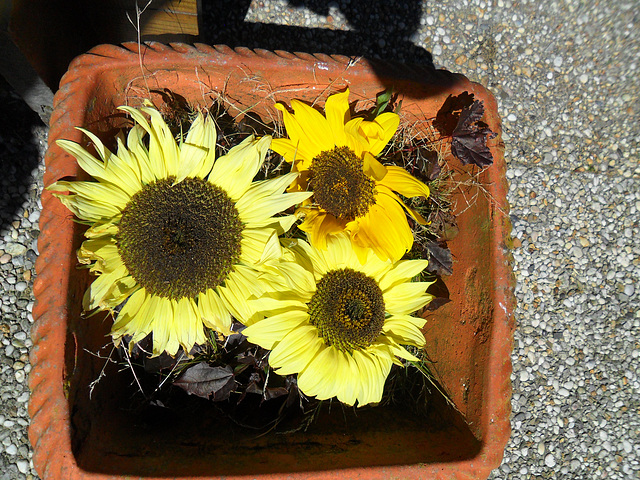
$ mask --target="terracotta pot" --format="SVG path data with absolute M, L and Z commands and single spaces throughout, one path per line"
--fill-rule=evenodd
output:
M 287 478 L 291 479 L 484 478 L 499 464 L 509 435 L 511 353 L 513 333 L 514 281 L 509 261 L 509 224 L 502 142 L 499 135 L 489 143 L 496 163 L 480 176 L 488 192 L 458 217 L 460 234 L 449 244 L 455 258 L 454 275 L 445 279 L 452 301 L 429 316 L 425 334 L 437 377 L 455 403 L 460 414 L 442 401 L 435 401 L 432 421 L 417 420 L 407 413 L 381 408 L 351 412 L 334 405 L 332 413 L 323 416 L 306 432 L 258 437 L 252 434 L 222 435 L 220 421 L 205 410 L 176 412 L 129 412 L 130 384 L 111 364 L 89 398 L 91 382 L 98 378 L 106 362 L 94 352 L 108 353 L 110 320 L 81 317 L 81 298 L 90 278 L 77 268 L 76 251 L 82 239 L 82 229 L 57 199 L 44 191 L 35 290 L 30 412 L 32 419 L 29 435 L 34 449 L 33 461 L 43 479 L 182 478 Z M 277 115 L 273 103 L 298 98 L 312 101 L 349 85 L 352 100 L 370 99 L 390 85 L 404 97 L 402 107 L 408 120 L 433 117 L 448 95 L 468 91 L 485 103 L 485 120 L 494 132 L 502 131 L 494 97 L 480 85 L 448 72 L 350 58 L 204 46 L 153 44 L 141 47 L 141 64 L 137 45 L 101 46 L 76 59 L 63 79 L 55 101 L 46 160 L 45 185 L 65 177 L 84 176 L 73 159 L 53 143 L 60 138 L 83 141 L 75 126 L 83 126 L 108 139 L 122 123 L 114 108 L 122 104 L 138 104 L 152 91 L 167 88 L 195 103 L 210 105 L 212 97 L 222 95 L 238 108 L 252 107 L 266 118 Z M 231 115 L 243 114 L 231 108 Z

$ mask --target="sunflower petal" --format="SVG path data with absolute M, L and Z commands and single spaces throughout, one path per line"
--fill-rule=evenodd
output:
M 49 190 L 58 191 L 67 191 L 82 197 L 88 201 L 95 204 L 99 204 L 113 212 L 113 215 L 117 215 L 125 208 L 131 197 L 125 192 L 115 185 L 100 182 L 82 181 L 59 181 L 49 187 Z
M 324 345 L 324 342 L 319 338 L 317 329 L 310 325 L 303 324 L 291 330 L 280 342 L 278 342 L 273 348 L 269 356 L 269 364 L 276 368 L 279 375 L 285 375 L 294 374 L 304 370 L 315 357 Z
M 363 157 L 363 170 L 368 176 L 373 178 L 379 182 L 386 176 L 388 167 L 386 167 L 379 162 L 370 152 L 364 152 Z
M 189 129 L 186 139 L 180 144 L 179 157 L 178 172 L 175 183 L 179 183 L 187 177 L 193 177 L 204 178 L 210 172 L 215 160 L 216 130 L 213 121 L 210 117 L 204 117 L 200 112 Z
M 428 197 L 430 193 L 429 187 L 406 171 L 405 169 L 398 166 L 387 166 L 387 175 L 379 182 L 384 185 L 406 197 Z
M 159 111 L 154 108 L 144 107 L 140 110 L 149 115 L 151 119 L 151 125 L 149 145 L 149 154 L 150 158 L 158 157 L 162 159 L 164 163 L 166 176 L 177 176 L 179 173 L 178 165 L 179 159 L 179 151 L 178 146 L 174 137 Z
M 364 247 L 370 246 L 379 258 L 384 260 L 388 258 L 394 261 L 398 260 L 411 248 L 413 241 L 413 235 L 408 225 L 403 209 L 395 201 L 381 192 L 378 192 L 376 204 L 372 206 L 366 215 L 357 219 L 360 229 L 353 236 L 356 243 Z
M 189 353 L 194 345 L 201 344 L 206 341 L 203 326 L 198 309 L 193 299 L 188 297 L 184 297 L 174 302 L 174 327 L 171 333 L 185 352 Z
M 319 352 L 304 370 L 298 374 L 298 386 L 303 393 L 310 396 L 314 396 L 320 400 L 325 400 L 335 396 L 336 385 L 335 384 L 335 366 L 338 360 L 338 352 L 335 347 L 325 346 L 325 348 L 321 348 Z
M 310 161 L 322 151 L 320 150 L 308 140 L 308 136 L 304 129 L 300 124 L 297 117 L 288 112 L 288 111 L 284 105 L 278 103 L 274 106 L 282 112 L 284 125 L 292 146 L 296 152 L 295 159 L 301 158 Z M 280 148 L 281 144 L 276 144 L 276 148 Z M 289 156 L 292 150 L 289 147 Z M 284 154 L 274 149 L 278 153 Z
M 298 152 L 297 145 L 293 143 L 291 139 L 283 139 L 279 138 L 277 139 L 273 139 L 270 148 L 275 152 L 282 156 L 288 162 L 293 164 L 296 160 L 302 160 Z M 309 165 L 312 159 L 308 159 Z
M 198 299 L 198 308 L 201 317 L 205 325 L 209 328 L 228 336 L 231 332 L 232 319 L 231 314 L 225 307 L 217 292 L 211 288 L 206 291 L 199 294 Z
M 152 295 L 150 298 L 150 303 L 148 314 L 153 316 L 153 357 L 160 355 L 166 351 L 170 356 L 175 356 L 180 346 L 176 333 L 175 318 L 175 311 L 177 306 L 177 302 L 163 297 Z
M 171 174 L 167 171 L 167 164 L 161 150 L 161 142 L 157 136 L 156 129 L 149 122 L 143 114 L 143 109 L 139 110 L 128 106 L 122 106 L 117 108 L 129 114 L 137 124 L 130 131 L 127 139 L 129 148 L 136 156 L 141 166 L 148 167 L 143 169 L 143 182 L 147 183 L 154 180 L 167 177 Z M 149 150 L 145 147 L 143 139 L 145 132 L 149 135 Z M 147 174 L 151 174 L 153 180 L 147 180 Z M 146 160 L 147 165 L 144 164 Z
M 143 139 L 146 131 L 141 125 L 137 124 L 132 127 L 127 136 L 127 148 L 130 154 L 131 158 L 134 158 L 139 169 L 139 174 L 144 184 L 150 183 L 161 178 L 165 178 L 164 165 L 160 158 L 150 158 L 149 153 L 145 145 Z M 123 159 L 125 154 L 119 152 Z
M 320 210 L 313 212 L 309 209 L 304 221 L 299 227 L 303 231 L 308 232 L 310 241 L 313 245 L 320 249 L 326 249 L 327 241 L 328 236 L 338 233 L 344 230 L 345 226 L 345 222 L 341 221 L 331 214 Z
M 383 332 L 388 336 L 392 336 L 398 343 L 407 345 L 422 346 L 425 344 L 425 339 L 421 329 L 425 325 L 426 320 L 408 315 L 397 315 L 386 319 L 383 328 Z
M 306 135 L 306 137 L 312 151 L 319 153 L 325 151 L 331 150 L 336 145 L 333 141 L 333 134 L 327 119 L 317 110 L 298 100 L 294 99 L 290 101 L 296 119 Z
M 374 121 L 380 128 L 379 134 L 370 138 L 370 151 L 372 155 L 376 156 L 381 152 L 391 139 L 397 130 L 399 125 L 400 120 L 398 115 L 392 112 L 386 112 L 377 116 Z
M 83 301 L 83 306 L 86 311 L 90 311 L 97 308 L 104 309 L 105 307 L 105 301 L 117 282 L 129 275 L 129 274 L 124 264 L 121 265 L 110 272 L 101 274 L 94 280 L 86 291 Z
M 421 308 L 431 301 L 433 296 L 425 293 L 427 288 L 433 282 L 413 282 L 409 283 L 403 283 L 395 286 L 383 292 L 386 310 L 390 313 L 396 315 L 410 314 Z
M 90 138 L 94 145 L 103 162 L 104 168 L 103 175 L 104 180 L 109 181 L 126 192 L 130 196 L 136 193 L 141 187 L 140 178 L 132 166 L 131 162 L 127 162 L 126 159 L 121 159 L 106 148 L 97 136 L 88 130 L 81 128 L 77 128 Z M 119 137 L 117 140 L 118 153 L 126 152 L 126 149 L 121 149 L 122 141 Z M 104 177 L 108 177 L 110 180 Z
M 405 212 L 409 214 L 412 218 L 420 224 L 425 225 L 428 223 L 417 211 L 412 208 L 408 207 L 391 189 L 384 185 L 379 183 L 375 186 L 379 193 L 383 193 L 396 201 L 400 205 L 404 208 Z
M 282 194 L 285 190 L 299 174 L 297 173 L 288 173 L 290 174 L 281 175 L 273 179 L 255 182 L 251 184 L 251 185 L 239 200 L 237 201 L 236 206 L 240 212 L 241 212 L 268 197 L 278 194 Z
M 256 141 L 252 135 L 239 144 L 230 149 L 228 153 L 216 160 L 208 177 L 210 182 L 224 189 L 234 201 L 238 201 L 248 189 L 264 161 L 268 149 L 271 142 L 271 136 L 265 136 Z
M 339 352 L 342 360 L 338 362 L 339 371 L 337 372 L 336 377 L 344 379 L 336 395 L 339 400 L 343 403 L 351 406 L 356 403 L 358 394 L 360 390 L 360 381 L 359 383 L 360 373 L 357 364 L 351 355 L 343 352 Z
M 147 295 L 145 290 L 141 288 L 132 294 L 119 312 L 111 330 L 111 334 L 116 342 L 124 335 L 134 335 L 136 332 L 145 331 L 145 336 L 151 331 L 147 326 L 149 322 L 149 318 L 146 314 L 145 304 L 147 300 Z
M 240 218 L 249 228 L 259 226 L 266 226 L 277 220 L 273 216 L 280 213 L 297 204 L 299 204 L 311 196 L 313 192 L 296 192 L 277 195 L 273 195 L 251 206 L 245 206 L 242 211 L 239 211 Z
M 363 153 L 369 150 L 369 143 L 367 138 L 362 135 L 360 128 L 365 119 L 358 117 L 352 119 L 344 125 L 346 144 L 355 154 L 358 158 L 361 158 Z
M 308 313 L 303 310 L 290 310 L 288 311 L 274 315 L 254 323 L 243 330 L 243 334 L 248 338 L 250 342 L 255 343 L 267 349 L 272 350 L 277 343 L 282 341 L 288 333 L 295 330 L 309 318 Z
M 408 281 L 422 272 L 428 265 L 428 260 L 402 260 L 394 264 L 393 268 L 389 270 L 379 282 L 380 288 L 384 291 L 400 283 L 403 283 Z
M 347 88 L 344 92 L 334 94 L 328 97 L 325 106 L 325 112 L 326 118 L 332 133 L 335 146 L 346 146 L 346 138 L 344 128 L 346 123 L 350 120 L 348 99 L 349 95 L 349 89 Z

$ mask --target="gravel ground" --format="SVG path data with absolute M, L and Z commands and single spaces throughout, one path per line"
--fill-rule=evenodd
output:
M 237 2 L 205 2 L 203 39 L 208 43 L 223 42 L 230 45 L 369 56 L 428 62 L 461 73 L 489 88 L 498 97 L 506 146 L 518 300 L 513 365 L 512 433 L 502 465 L 492 474 L 491 479 L 568 478 L 640 479 L 640 285 L 640 225 L 640 136 L 639 77 L 640 17 L 636 1 L 523 1 L 445 0 L 438 2 L 396 2 L 343 0 L 329 3 L 312 0 L 269 1 Z M 2 290 L 0 404 L 0 480 L 38 478 L 30 463 L 26 406 L 30 317 L 42 172 L 42 156 L 47 129 L 2 84 L 0 125 L 1 201 L 0 263 Z

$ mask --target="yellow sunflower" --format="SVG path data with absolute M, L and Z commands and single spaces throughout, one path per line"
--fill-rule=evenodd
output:
M 381 259 L 398 260 L 412 247 L 413 237 L 403 207 L 417 222 L 426 223 L 422 217 L 404 204 L 395 192 L 407 197 L 429 196 L 430 191 L 426 185 L 398 166 L 384 166 L 376 159 L 393 136 L 399 125 L 399 115 L 389 112 L 380 114 L 372 122 L 359 118 L 350 118 L 348 98 L 349 90 L 328 97 L 324 115 L 298 100 L 291 100 L 293 115 L 281 104 L 275 105 L 281 112 L 289 139 L 274 139 L 271 148 L 292 163 L 292 171 L 300 171 L 301 175 L 292 186 L 292 190 L 314 190 L 313 203 L 309 202 L 302 208 L 306 218 L 299 228 L 309 233 L 311 243 L 323 249 L 328 235 L 349 231 L 353 246 L 361 260 L 366 256 L 366 249 L 372 248 Z
M 289 229 L 295 220 L 295 215 L 277 216 L 280 212 L 308 198 L 309 193 L 282 193 L 298 174 L 290 174 L 268 181 L 252 182 L 262 164 L 272 139 L 268 136 L 257 140 L 250 136 L 219 159 L 215 158 L 216 130 L 212 119 L 199 113 L 186 135 L 177 143 L 159 112 L 149 108 L 118 107 L 132 116 L 135 122 L 126 139 L 117 138 L 117 153 L 111 153 L 92 132 L 81 129 L 92 141 L 100 159 L 95 158 L 77 143 L 60 139 L 57 144 L 76 158 L 81 168 L 97 181 L 58 181 L 48 188 L 78 217 L 90 225 L 77 255 L 81 263 L 89 264 L 91 272 L 98 275 L 86 292 L 82 304 L 87 311 L 106 310 L 116 314 L 116 307 L 126 302 L 118 312 L 111 334 L 117 345 L 125 334 L 132 336 L 130 345 L 153 333 L 153 355 L 165 352 L 175 356 L 180 346 L 188 353 L 194 345 L 205 342 L 204 326 L 228 335 L 233 315 L 240 320 L 250 314 L 248 299 L 260 296 L 267 285 L 256 267 L 282 255 L 278 234 Z
M 427 265 L 427 260 L 402 260 L 396 263 L 380 260 L 370 249 L 362 264 L 351 247 L 349 236 L 343 233 L 328 237 L 326 250 L 317 249 L 301 240 L 290 248 L 294 258 L 282 261 L 277 270 L 286 286 L 277 296 L 267 296 L 255 301 L 266 316 L 247 327 L 243 332 L 251 342 L 270 350 L 269 363 L 280 375 L 298 374 L 298 385 L 301 391 L 322 400 L 336 397 L 344 404 L 360 406 L 381 401 L 384 384 L 393 363 L 400 364 L 399 358 L 417 360 L 401 345 L 424 346 L 425 340 L 421 330 L 426 320 L 410 315 L 430 302 L 433 297 L 425 292 L 430 282 L 411 282 Z

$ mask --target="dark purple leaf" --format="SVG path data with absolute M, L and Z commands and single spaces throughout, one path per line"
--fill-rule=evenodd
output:
M 267 387 L 264 391 L 264 400 L 268 400 L 289 394 L 289 389 L 285 387 L 274 387 L 276 388 Z
M 451 136 L 458 123 L 462 111 L 472 105 L 475 96 L 466 91 L 456 96 L 449 95 L 438 112 L 434 121 L 434 126 L 439 132 L 441 136 L 446 137 Z
M 477 165 L 482 168 L 492 165 L 493 159 L 490 149 L 486 145 L 486 139 L 483 137 L 479 137 L 472 135 L 465 135 L 463 136 L 453 138 L 451 147 L 453 155 L 455 156 L 465 165 L 472 163 Z
M 179 356 L 175 357 L 175 358 L 169 355 L 165 352 L 155 357 L 143 357 L 144 368 L 146 372 L 155 373 L 165 370 L 174 368 L 178 362 Z
M 241 333 L 233 333 L 227 337 L 225 341 L 224 347 L 229 351 L 233 350 L 235 348 L 241 348 L 245 346 L 243 345 L 247 340 L 245 336 Z
M 228 399 L 230 394 L 235 388 L 235 383 L 233 370 L 230 366 L 220 367 L 211 367 L 205 361 L 189 368 L 174 381 L 174 385 L 178 386 L 183 389 L 189 394 L 196 395 L 203 398 L 208 398 L 213 397 L 212 400 L 217 401 Z
M 460 132 L 466 132 L 475 130 L 474 124 L 481 120 L 484 114 L 484 107 L 483 102 L 478 100 L 473 102 L 472 104 L 464 108 L 460 114 L 458 122 L 453 132 L 454 135 Z
M 425 246 L 425 250 L 429 252 L 429 263 L 426 270 L 429 272 L 439 275 L 451 275 L 453 272 L 452 267 L 453 265 L 451 253 L 449 249 L 435 242 L 428 242 Z
M 261 395 L 263 391 L 256 381 L 251 381 L 253 382 L 249 383 L 245 391 L 247 393 L 253 393 Z
M 474 101 L 471 106 L 463 109 L 460 115 L 457 125 L 452 134 L 451 152 L 461 161 L 463 165 L 474 164 L 482 168 L 489 166 L 493 163 L 493 158 L 490 150 L 487 146 L 487 138 L 493 138 L 495 135 L 486 125 L 479 123 L 484 114 L 484 107 L 482 101 Z

